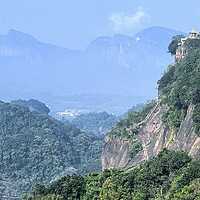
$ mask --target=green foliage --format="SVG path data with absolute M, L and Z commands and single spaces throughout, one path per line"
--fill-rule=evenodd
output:
M 128 113 L 132 111 L 136 111 L 136 112 L 143 108 L 145 105 L 146 104 L 140 103 L 136 104 L 135 106 L 131 106 L 133 107 L 127 110 L 129 111 L 126 112 L 121 116 L 118 117 L 123 118 L 127 117 Z
M 185 186 L 179 191 L 176 191 L 173 195 L 172 200 L 195 200 L 200 199 L 200 179 L 196 179 L 189 184 L 191 185 Z M 166 198 L 168 198 L 167 196 Z
M 176 177 L 173 182 L 172 181 L 171 187 L 168 191 L 165 196 L 165 199 L 169 200 L 174 199 L 179 199 L 177 198 L 184 199 L 199 199 L 195 197 L 198 197 L 200 194 L 200 189 L 199 191 L 200 183 L 199 184 L 200 176 L 200 161 L 198 160 L 199 161 L 195 161 L 188 163 L 188 165 L 185 169 L 184 167 L 183 173 Z
M 33 192 L 34 196 L 45 196 L 47 192 L 45 185 L 43 185 L 38 183 L 37 182 L 33 188 Z
M 35 111 L 48 115 L 48 114 L 50 111 L 50 109 L 43 103 L 35 99 L 32 99 L 28 100 L 28 101 L 19 99 L 20 100 L 11 101 L 11 104 L 15 104 L 25 107 L 29 107 L 31 111 L 32 110 Z
M 197 48 L 200 48 L 200 39 L 187 39 L 184 44 L 187 50 L 189 51 L 193 50 Z
M 197 135 L 200 136 L 200 115 L 199 117 L 200 113 L 200 103 L 199 103 L 195 105 L 195 108 L 193 112 L 193 118 L 194 124 L 195 132 L 199 134 Z
M 109 179 L 107 179 L 103 184 L 101 189 L 100 187 L 100 196 L 99 194 L 100 200 L 113 200 L 120 199 L 116 197 L 118 196 L 116 189 L 116 184 L 115 184 Z
M 75 175 L 71 176 L 68 175 L 46 187 L 46 192 L 45 197 L 48 195 L 58 195 L 62 199 L 77 199 L 77 198 L 85 200 L 131 200 L 133 199 L 138 200 L 161 199 L 172 200 L 185 199 L 189 200 L 195 199 L 199 199 L 200 193 L 199 187 L 200 185 L 200 161 L 193 161 L 186 153 L 178 151 L 174 152 L 165 149 L 152 159 L 144 163 L 139 167 L 132 170 L 126 171 L 116 168 L 103 170 L 103 172 L 86 174 L 83 178 Z M 33 199 L 41 194 L 34 195 L 34 191 L 29 197 Z M 44 195 L 43 190 L 41 196 Z
M 130 156 L 129 154 L 129 159 L 131 160 L 135 157 L 137 153 L 143 149 L 141 141 L 140 141 L 136 139 L 134 140 L 132 140 L 132 147 L 130 153 L 129 151 Z
M 119 138 L 122 140 L 128 140 L 132 142 L 132 147 L 130 152 L 129 153 L 130 158 L 129 160 L 133 159 L 138 152 L 142 150 L 142 143 L 134 136 L 138 133 L 139 125 L 140 124 L 142 124 L 146 117 L 152 109 L 154 106 L 155 108 L 156 103 L 153 99 L 152 101 L 150 101 L 138 111 L 130 111 L 125 119 L 120 118 L 118 122 L 111 130 L 106 136 L 106 141 L 107 141 L 112 138 Z
M 77 152 L 80 157 L 80 163 L 74 167 L 78 169 L 78 173 L 82 175 L 83 175 L 90 172 L 98 172 L 102 170 L 101 161 L 101 156 L 104 146 L 105 142 L 104 139 L 104 135 L 97 135 L 92 133 L 82 132 L 79 135 L 71 137 L 71 141 L 73 145 L 75 152 Z
M 26 192 L 30 191 L 31 187 L 37 182 L 44 184 L 47 184 L 65 171 L 70 167 L 76 168 L 80 174 L 84 175 L 86 173 L 93 171 L 101 171 L 101 163 L 100 159 L 102 150 L 104 145 L 104 137 L 95 135 L 91 133 L 82 132 L 73 125 L 67 125 L 60 121 L 46 115 L 35 112 L 30 112 L 29 108 L 7 103 L 0 102 L 0 170 L 1 176 L 0 183 L 2 186 L 0 189 L 0 196 L 6 195 L 13 196 L 19 196 Z
M 163 114 L 162 119 L 169 127 L 172 131 L 173 129 L 175 133 L 178 132 L 181 122 L 186 113 L 187 109 L 190 105 L 195 105 L 194 110 L 193 117 L 195 130 L 196 134 L 200 136 L 200 130 L 199 126 L 200 118 L 199 106 L 200 102 L 200 49 L 198 48 L 193 50 L 180 62 L 173 66 L 170 66 L 159 81 L 159 90 L 162 95 L 161 100 L 161 104 L 167 105 L 166 112 Z
M 107 138 L 119 138 L 123 140 L 131 140 L 135 137 L 132 137 L 138 133 L 138 124 L 143 122 L 143 121 L 152 109 L 156 104 L 155 100 L 151 100 L 153 101 L 150 101 L 143 107 L 138 111 L 130 111 L 125 119 L 120 118 L 116 125 L 113 127 L 112 127 L 111 131 L 107 134 Z
M 175 55 L 176 54 L 176 50 L 178 47 L 178 43 L 182 42 L 181 41 L 181 38 L 185 38 L 185 36 L 183 35 L 176 35 L 178 36 L 174 36 L 173 35 L 172 40 L 168 47 L 168 52 L 172 54 L 170 55 Z
M 107 133 L 109 127 L 115 125 L 117 122 L 117 117 L 104 111 L 105 112 L 95 113 L 82 114 L 76 117 L 72 122 L 72 123 L 76 125 L 76 127 L 80 128 L 82 130 L 87 131 L 91 131 L 97 134 L 103 134 Z
M 50 185 L 47 189 L 47 193 L 52 194 L 54 194 L 62 196 L 63 199 L 73 200 L 77 200 L 81 198 L 85 192 L 85 182 L 83 178 L 83 177 L 75 175 L 68 175 L 64 177 L 63 177 L 59 180 Z

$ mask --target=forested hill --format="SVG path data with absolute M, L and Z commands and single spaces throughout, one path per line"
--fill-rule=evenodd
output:
M 17 104 L 21 106 L 28 107 L 29 107 L 30 111 L 36 111 L 41 113 L 46 114 L 48 115 L 50 111 L 50 109 L 43 103 L 35 99 L 29 99 L 28 101 L 19 99 L 20 100 L 14 100 L 10 102 L 13 104 Z
M 94 135 L 94 134 L 82 132 L 73 125 L 69 126 L 47 115 L 29 111 L 29 108 L 19 106 L 15 104 L 11 104 L 0 101 L 0 147 L 1 151 L 0 158 L 0 171 L 1 175 L 0 182 L 0 199 L 6 198 L 11 199 L 12 197 L 16 198 L 29 191 L 36 182 L 47 183 L 54 179 L 71 167 L 77 168 L 79 174 L 84 174 L 93 171 L 100 171 L 101 169 L 100 157 L 104 143 L 103 137 Z
M 40 184 L 35 185 L 32 194 L 24 196 L 24 200 L 42 199 L 43 200 L 55 199 L 60 200 L 64 199 L 67 200 L 93 200 L 91 199 L 100 200 L 173 200 L 200 200 L 200 193 L 199 189 L 200 185 L 200 161 L 193 161 L 188 155 L 183 152 L 177 151 L 178 152 L 170 151 L 165 149 L 156 157 L 151 160 L 147 161 L 142 165 L 131 170 L 125 171 L 124 170 L 115 168 L 111 169 L 107 169 L 99 173 L 90 173 L 82 177 L 74 175 L 62 177 L 61 179 L 47 186 Z
M 110 127 L 116 124 L 118 119 L 117 117 L 111 114 L 109 114 L 105 111 L 103 112 L 98 112 L 100 113 L 93 112 L 86 114 L 82 114 L 76 117 L 72 122 L 74 124 L 79 128 L 82 130 L 86 131 L 90 131 L 97 134 L 106 134 L 108 131 L 109 127 Z

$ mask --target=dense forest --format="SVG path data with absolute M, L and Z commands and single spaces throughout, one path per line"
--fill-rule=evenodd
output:
M 77 169 L 78 174 L 84 175 L 86 173 L 96 171 L 101 171 L 101 161 L 100 163 L 101 154 L 104 144 L 104 136 L 98 135 L 100 136 L 90 133 L 82 132 L 73 125 L 67 125 L 47 115 L 33 111 L 32 113 L 27 107 L 22 107 L 15 104 L 0 102 L 0 147 L 1 151 L 0 158 L 0 171 L 1 175 L 0 182 L 0 196 L 18 197 L 24 193 L 30 191 L 31 187 L 37 182 L 46 184 L 53 180 L 68 169 L 70 167 Z
M 119 118 L 126 118 L 131 111 L 136 111 L 133 113 L 137 113 L 140 110 L 146 105 L 142 103 L 140 103 L 136 105 L 131 107 L 129 110 L 122 115 L 117 117 L 116 116 L 112 114 L 108 114 L 106 111 L 102 112 L 91 112 L 86 114 L 82 114 L 78 116 L 73 120 L 72 119 L 72 124 L 75 124 L 77 128 L 78 128 L 84 131 L 89 131 L 98 134 L 105 134 L 113 130 L 112 126 L 114 127 L 117 123 Z
M 84 176 L 85 177 L 74 175 L 68 175 L 47 186 L 40 184 L 35 185 L 31 194 L 29 195 L 25 195 L 23 199 L 25 200 L 40 199 L 44 200 L 55 199 L 60 200 L 64 199 L 73 200 L 127 200 L 145 200 L 152 199 L 162 200 L 160 199 L 169 200 L 191 200 L 200 199 L 200 160 L 194 160 L 185 153 L 178 151 L 170 151 L 165 149 L 155 157 L 145 162 L 132 170 L 126 171 L 117 168 L 107 169 L 102 172 L 96 173 L 90 173 Z
M 193 40 L 186 40 L 186 47 L 190 50 L 188 55 L 187 55 L 178 63 L 174 65 L 170 65 L 162 77 L 158 82 L 159 86 L 158 86 L 161 96 L 160 95 L 162 105 L 166 106 L 166 112 L 163 113 L 162 119 L 169 128 L 172 131 L 176 134 L 180 127 L 181 122 L 186 113 L 189 106 L 194 106 L 193 116 L 194 126 L 196 134 L 200 137 L 200 76 L 200 39 L 195 39 Z
M 97 134 L 106 134 L 108 131 L 109 127 L 115 125 L 117 122 L 117 117 L 104 111 L 104 112 L 95 113 L 93 112 L 86 114 L 82 114 L 76 117 L 72 122 L 72 123 L 76 125 L 76 127 L 80 129 L 88 132 L 89 131 L 90 131 Z
M 35 99 L 33 99 L 27 100 L 29 101 L 18 99 L 20 100 L 15 100 L 11 101 L 11 104 L 15 104 L 25 107 L 30 107 L 28 108 L 32 111 L 36 111 L 41 113 L 46 114 L 48 115 L 50 111 L 50 109 L 43 103 Z

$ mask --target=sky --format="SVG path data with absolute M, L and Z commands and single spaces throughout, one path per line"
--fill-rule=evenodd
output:
M 186 1 L 178 0 L 0 0 L 0 34 L 5 36 L 10 29 L 14 29 L 31 35 L 40 41 L 53 44 L 67 48 L 81 50 L 85 49 L 89 43 L 97 37 L 102 36 L 112 36 L 116 34 L 125 34 L 129 36 L 132 36 L 139 31 L 152 26 L 160 26 L 186 32 L 190 30 L 194 27 L 197 31 L 200 31 L 200 25 L 199 21 L 200 17 L 200 5 L 199 0 L 190 0 Z

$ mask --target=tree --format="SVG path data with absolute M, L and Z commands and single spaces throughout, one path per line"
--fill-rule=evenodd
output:
M 36 196 L 44 196 L 46 193 L 47 192 L 46 189 L 45 185 L 37 183 L 36 183 L 33 189 L 33 194 Z
M 102 188 L 100 188 L 100 199 L 103 200 L 117 200 L 119 199 L 118 196 L 116 189 L 117 188 L 115 184 L 109 179 L 107 179 L 103 184 Z
M 178 43 L 182 42 L 181 41 L 181 38 L 185 38 L 185 36 L 181 34 L 179 35 L 174 36 L 173 35 L 172 40 L 168 47 L 168 53 L 171 53 L 171 55 L 175 55 L 176 54 L 176 50 L 178 47 Z

